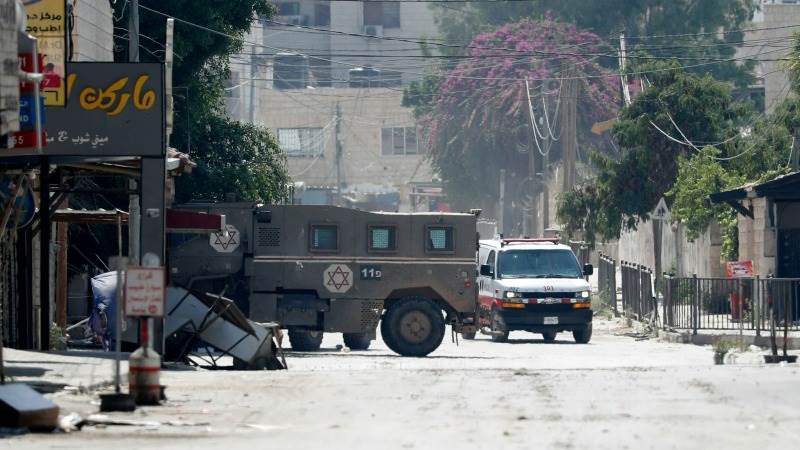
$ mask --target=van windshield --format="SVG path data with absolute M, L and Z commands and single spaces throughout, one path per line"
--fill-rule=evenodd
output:
M 583 274 L 576 258 L 570 250 L 510 250 L 501 252 L 498 259 L 498 275 L 503 278 L 581 278 Z

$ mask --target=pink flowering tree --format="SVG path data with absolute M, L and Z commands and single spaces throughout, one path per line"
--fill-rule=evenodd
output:
M 504 25 L 494 31 L 477 35 L 470 44 L 467 58 L 450 71 L 442 73 L 434 88 L 431 101 L 421 119 L 427 133 L 431 161 L 445 185 L 450 201 L 460 208 L 480 206 L 492 210 L 498 196 L 500 169 L 505 169 L 509 200 L 514 201 L 514 188 L 528 176 L 528 152 L 539 154 L 532 138 L 525 79 L 530 79 L 532 102 L 539 116 L 547 111 L 557 137 L 560 131 L 554 123 L 557 103 L 566 101 L 560 93 L 569 81 L 576 83 L 577 103 L 577 135 L 579 154 L 583 159 L 592 150 L 606 151 L 607 142 L 590 131 L 594 123 L 615 117 L 619 102 L 619 83 L 613 72 L 603 66 L 613 66 L 613 51 L 604 45 L 596 35 L 578 29 L 573 25 L 547 19 L 540 21 L 525 20 Z M 560 143 L 566 139 L 562 136 L 549 153 L 551 165 L 557 164 L 561 156 Z

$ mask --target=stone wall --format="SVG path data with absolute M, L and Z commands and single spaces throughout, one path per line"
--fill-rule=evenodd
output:
M 106 0 L 69 0 L 73 4 L 75 19 L 75 24 L 72 34 L 73 44 L 72 61 L 113 61 L 114 43 L 113 37 L 114 31 L 114 24 L 110 2 Z M 150 48 L 152 52 L 163 48 L 145 38 L 140 38 L 140 43 L 143 47 Z M 118 30 L 117 34 L 127 34 L 124 30 Z M 148 50 L 140 48 L 140 53 L 144 53 Z M 117 26 L 127 27 L 126 23 Z

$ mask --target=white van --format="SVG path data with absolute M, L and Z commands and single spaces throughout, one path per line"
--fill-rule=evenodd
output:
M 558 239 L 495 239 L 480 241 L 478 256 L 480 271 L 478 280 L 479 298 L 478 315 L 480 327 L 491 329 L 493 342 L 506 342 L 510 331 L 519 330 L 542 334 L 545 341 L 552 342 L 559 331 L 570 331 L 577 343 L 589 343 L 592 332 L 591 287 L 584 277 L 592 274 L 593 268 L 591 263 L 581 267 L 570 247 L 560 244 Z

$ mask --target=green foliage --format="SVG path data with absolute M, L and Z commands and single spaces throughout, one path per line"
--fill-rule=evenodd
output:
M 695 150 L 675 140 L 684 140 L 682 133 L 692 142 L 705 143 L 721 142 L 739 133 L 739 128 L 750 114 L 744 106 L 733 101 L 729 86 L 708 76 L 699 77 L 683 71 L 676 62 L 648 62 L 643 67 L 652 72 L 650 78 L 651 85 L 629 106 L 623 109 L 613 131 L 614 138 L 623 149 L 620 159 L 597 155 L 593 157 L 598 177 L 591 183 L 564 194 L 559 199 L 558 216 L 568 235 L 583 231 L 585 240 L 592 242 L 617 238 L 621 231 L 635 228 L 640 221 L 645 221 L 660 198 L 666 194 L 675 183 L 681 158 L 688 159 Z M 737 150 L 736 146 L 723 146 L 722 156 L 728 156 Z
M 198 165 L 195 172 L 178 180 L 177 198 L 184 201 L 193 198 L 224 198 L 225 193 L 236 193 L 240 198 L 269 200 L 284 196 L 287 178 L 284 161 L 278 155 L 279 150 L 276 142 L 265 130 L 230 121 L 225 118 L 224 82 L 229 74 L 228 56 L 242 49 L 243 38 L 256 16 L 269 16 L 273 9 L 267 0 L 172 0 L 168 2 L 157 0 L 140 0 L 140 5 L 234 36 L 233 38 L 202 30 L 179 21 L 175 22 L 173 81 L 175 102 L 174 126 L 169 145 L 189 154 Z M 146 62 L 163 62 L 166 17 L 142 8 L 140 12 L 140 60 Z M 115 42 L 122 51 L 115 55 L 116 60 L 127 61 L 128 36 L 126 32 L 118 29 Z M 125 7 L 126 2 L 118 1 L 113 5 L 115 17 L 123 17 L 115 26 L 126 28 L 130 9 Z M 216 179 L 211 177 L 229 177 Z
M 183 202 L 195 199 L 215 200 L 219 201 L 224 200 L 227 193 L 235 193 L 241 198 L 268 203 L 284 199 L 288 179 L 286 173 L 286 158 L 279 148 L 273 136 L 264 129 L 248 123 L 233 121 L 223 117 L 211 117 L 201 135 L 196 136 L 197 153 L 204 155 L 191 175 L 178 178 L 178 189 L 176 201 Z

